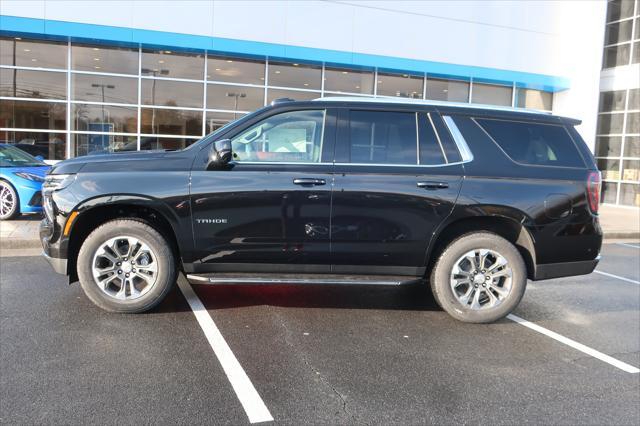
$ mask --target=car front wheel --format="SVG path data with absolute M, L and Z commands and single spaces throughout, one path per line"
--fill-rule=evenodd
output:
M 519 303 L 525 291 L 527 280 L 526 266 L 517 248 L 507 240 L 493 233 L 487 232 L 473 232 L 462 236 L 450 243 L 439 257 L 432 271 L 430 280 L 432 291 L 437 302 L 446 312 L 460 321 L 475 323 L 486 323 L 495 321 L 509 314 Z
M 17 193 L 11 184 L 7 182 L 0 180 L 0 220 L 7 220 L 15 218 L 19 213 L 19 202 L 18 198 Z
M 109 312 L 138 313 L 152 309 L 164 299 L 176 280 L 176 267 L 173 253 L 168 243 L 155 229 L 143 222 L 127 219 L 117 219 L 101 225 L 86 238 L 78 254 L 77 269 L 81 285 L 88 298 L 99 307 Z

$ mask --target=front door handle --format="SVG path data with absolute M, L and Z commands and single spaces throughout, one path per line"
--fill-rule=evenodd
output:
M 449 187 L 448 183 L 444 182 L 425 181 L 427 182 L 417 182 L 417 187 L 427 189 L 445 189 Z
M 293 183 L 297 185 L 310 186 L 325 185 L 326 183 L 325 179 L 311 178 L 294 178 Z

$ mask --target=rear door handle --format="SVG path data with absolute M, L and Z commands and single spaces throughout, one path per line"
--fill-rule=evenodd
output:
M 427 182 L 417 182 L 417 187 L 427 189 L 445 189 L 449 187 L 448 183 L 444 182 L 425 181 Z
M 294 184 L 299 185 L 308 186 L 325 185 L 326 183 L 325 179 L 311 178 L 295 178 L 293 181 Z

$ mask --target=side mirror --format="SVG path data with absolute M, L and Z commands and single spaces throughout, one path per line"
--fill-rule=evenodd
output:
M 207 167 L 207 170 L 210 170 L 224 168 L 228 165 L 232 158 L 231 139 L 222 139 L 214 142 L 211 146 L 209 154 L 209 159 Z

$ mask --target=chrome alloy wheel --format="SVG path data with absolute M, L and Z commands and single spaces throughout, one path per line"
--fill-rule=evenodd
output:
M 131 300 L 139 298 L 152 289 L 158 279 L 158 264 L 157 257 L 147 244 L 137 238 L 130 236 L 119 236 L 110 239 L 101 244 L 94 254 L 92 264 L 92 273 L 96 284 L 102 292 L 113 298 L 120 300 Z
M 0 217 L 5 217 L 9 215 L 13 211 L 15 207 L 16 200 L 14 195 L 10 188 L 5 184 L 0 183 Z
M 505 258 L 495 251 L 481 248 L 467 252 L 456 261 L 452 269 L 450 280 L 451 290 L 458 301 L 467 308 L 474 310 L 493 308 L 501 304 L 510 294 L 512 286 L 512 270 Z

